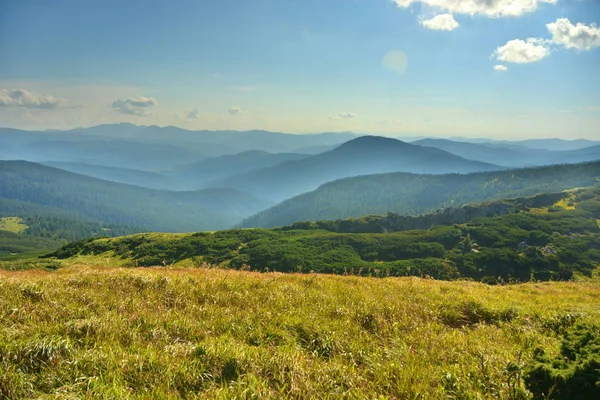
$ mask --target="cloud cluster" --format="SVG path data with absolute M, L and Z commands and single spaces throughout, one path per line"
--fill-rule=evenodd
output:
M 335 121 L 341 120 L 343 119 L 348 120 L 356 118 L 356 116 L 354 113 L 348 112 L 341 112 L 336 116 L 329 116 L 328 119 Z
M 115 111 L 120 112 L 124 114 L 142 116 L 146 116 L 151 115 L 151 110 L 154 106 L 158 104 L 157 100 L 153 98 L 141 96 L 136 97 L 131 97 L 120 99 L 114 100 L 111 106 Z
M 56 98 L 50 95 L 45 95 L 33 92 L 29 92 L 23 89 L 0 89 L 0 107 L 21 107 L 35 109 L 52 109 L 67 106 L 68 102 L 66 99 Z
M 430 7 L 441 12 L 456 14 L 477 15 L 492 17 L 519 16 L 535 11 L 541 3 L 556 4 L 558 0 L 394 0 L 398 7 L 403 8 L 407 8 L 415 4 L 419 4 Z
M 452 31 L 460 26 L 458 22 L 454 18 L 452 14 L 440 14 L 430 19 L 423 20 L 420 22 L 422 26 L 429 29 L 436 30 Z
M 587 25 L 581 23 L 573 24 L 568 18 L 559 18 L 554 22 L 547 24 L 546 27 L 551 35 L 551 39 L 535 38 L 530 38 L 526 40 L 516 39 L 508 41 L 505 45 L 497 47 L 495 51 L 492 53 L 491 58 L 500 61 L 511 63 L 530 63 L 539 61 L 549 56 L 551 52 L 551 48 L 558 47 L 562 47 L 566 49 L 587 50 L 591 50 L 600 46 L 600 29 L 595 24 Z
M 545 25 L 552 36 L 552 42 L 558 45 L 561 45 L 568 49 L 590 50 L 596 47 L 600 47 L 600 28 L 593 23 L 589 26 L 581 23 L 573 24 L 566 18 L 559 18 L 555 22 Z

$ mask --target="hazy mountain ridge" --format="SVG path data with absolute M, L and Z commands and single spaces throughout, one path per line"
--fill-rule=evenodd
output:
M 485 161 L 508 167 L 519 167 L 565 163 L 574 163 L 592 161 L 600 159 L 600 145 L 595 145 L 578 149 L 570 150 L 553 151 L 542 149 L 531 149 L 524 146 L 512 146 L 506 147 L 492 143 L 475 143 L 455 141 L 443 139 L 423 139 L 411 143 L 431 147 L 438 148 L 472 160 Z
M 205 157 L 213 157 L 244 152 L 250 150 L 260 150 L 272 153 L 295 153 L 298 149 L 323 146 L 335 146 L 359 136 L 353 133 L 290 134 L 257 130 L 249 131 L 192 131 L 170 126 L 163 127 L 153 126 L 139 126 L 131 124 L 109 124 L 63 131 L 26 131 L 9 128 L 0 128 L 0 145 L 15 154 L 13 158 L 22 158 L 28 161 L 77 161 L 90 162 L 86 160 L 41 158 L 33 159 L 26 158 L 22 155 L 38 156 L 36 143 L 43 142 L 48 143 L 59 142 L 64 146 L 76 147 L 77 142 L 94 142 L 98 146 L 102 143 L 120 142 L 124 145 L 130 143 L 138 143 L 140 147 L 151 144 L 179 148 L 184 156 L 188 150 L 193 150 L 198 154 L 196 159 L 184 159 L 171 165 L 175 166 L 198 161 Z M 11 156 L 7 152 L 0 152 L 1 157 Z
M 498 140 L 487 138 L 468 138 L 459 136 L 457 137 L 451 137 L 447 140 L 473 143 L 484 144 L 496 147 L 502 147 L 514 149 L 524 149 L 554 151 L 562 151 L 575 150 L 600 144 L 600 140 L 578 139 L 569 140 L 557 138 L 532 139 L 516 140 Z M 419 139 L 438 139 L 440 138 L 427 137 Z
M 290 161 L 271 167 L 258 170 L 214 181 L 210 185 L 234 187 L 261 197 L 280 200 L 312 190 L 324 183 L 345 177 L 401 171 L 417 173 L 462 173 L 503 169 L 495 165 L 465 159 L 442 150 L 410 144 L 396 139 L 372 136 L 363 136 L 345 143 L 330 151 L 299 160 Z

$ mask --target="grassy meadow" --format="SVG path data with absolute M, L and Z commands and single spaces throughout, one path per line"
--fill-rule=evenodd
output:
M 20 217 L 5 217 L 0 219 L 0 230 L 2 230 L 14 233 L 21 233 L 27 229 L 27 226 Z
M 169 399 L 173 398 L 232 399 L 292 398 L 405 399 L 520 399 L 568 396 L 569 392 L 557 383 L 544 393 L 531 377 L 540 375 L 532 372 L 542 355 L 562 359 L 566 334 L 576 327 L 591 327 L 592 336 L 600 325 L 600 284 L 597 277 L 578 282 L 550 282 L 492 286 L 481 283 L 464 281 L 447 282 L 413 277 L 381 278 L 311 274 L 262 273 L 221 269 L 172 267 L 134 268 L 110 267 L 103 259 L 82 257 L 61 262 L 45 261 L 49 265 L 23 265 L 10 272 L 9 263 L 0 264 L 0 399 L 40 398 L 45 399 Z

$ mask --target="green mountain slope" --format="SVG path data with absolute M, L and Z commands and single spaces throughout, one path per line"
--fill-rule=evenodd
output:
M 96 179 L 33 163 L 16 161 L 0 161 L 0 199 L 5 200 L 0 211 L 5 216 L 17 216 L 26 217 L 39 211 L 42 205 L 44 214 L 54 212 L 74 218 L 114 224 L 135 226 L 144 229 L 162 231 L 191 231 L 220 229 L 232 226 L 244 217 L 265 208 L 269 203 L 242 192 L 231 189 L 211 189 L 193 192 L 178 192 L 154 190 Z
M 510 197 L 527 196 L 593 185 L 600 179 L 600 161 L 582 164 L 553 166 L 469 174 L 425 175 L 398 173 L 363 176 L 344 179 L 328 183 L 311 192 L 292 198 L 249 218 L 242 223 L 241 227 L 270 227 L 286 225 L 299 221 L 329 220 L 363 216 L 369 214 L 385 214 L 390 212 L 401 214 L 417 214 L 433 211 L 443 207 L 463 205 L 468 203 Z
M 400 225 L 394 233 L 341 233 L 300 226 L 275 229 L 228 230 L 211 233 L 181 234 L 142 234 L 112 239 L 93 239 L 71 243 L 48 257 L 69 258 L 79 256 L 115 257 L 131 266 L 144 266 L 173 264 L 214 265 L 230 268 L 287 272 L 313 272 L 385 276 L 426 275 L 439 279 L 471 278 L 488 282 L 570 279 L 574 273 L 590 275 L 600 261 L 600 227 L 596 220 L 600 218 L 600 188 L 592 188 L 527 199 L 500 202 L 496 210 L 502 210 L 501 215 L 488 216 L 494 207 L 482 205 L 482 214 L 459 224 L 441 220 L 426 229 L 406 230 Z

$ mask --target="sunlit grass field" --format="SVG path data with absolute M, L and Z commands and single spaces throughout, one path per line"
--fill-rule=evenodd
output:
M 150 399 L 191 398 L 214 399 L 282 398 L 419 399 L 518 399 L 531 398 L 522 377 L 537 347 L 556 355 L 560 346 L 559 328 L 578 322 L 600 323 L 600 285 L 598 281 L 537 283 L 497 286 L 471 282 L 445 282 L 412 278 L 365 278 L 344 276 L 259 273 L 218 269 L 172 268 L 135 269 L 73 263 L 59 270 L 0 271 L 0 399 L 40 398 L 49 399 L 101 398 L 108 399 Z

